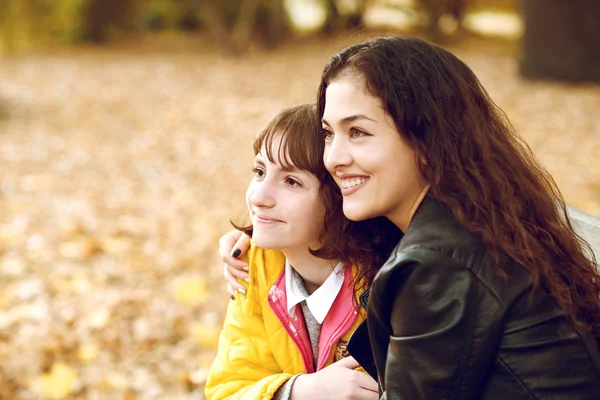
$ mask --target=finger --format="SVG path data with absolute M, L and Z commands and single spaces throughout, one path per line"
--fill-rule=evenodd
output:
M 231 253 L 232 257 L 238 258 L 242 255 L 246 253 L 250 245 L 250 238 L 247 234 L 242 234 L 236 242 L 233 248 Z
M 356 379 L 356 384 L 360 387 L 368 391 L 378 393 L 379 391 L 379 387 L 378 382 L 374 380 L 371 376 L 367 374 L 362 372 L 356 371 L 357 374 Z
M 226 288 L 227 291 L 231 300 L 235 300 L 235 290 L 230 283 L 227 283 Z
M 378 391 L 374 392 L 362 389 L 354 398 L 358 400 L 378 400 L 380 399 Z
M 232 257 L 229 255 L 227 256 L 223 256 L 222 259 L 229 268 L 228 269 L 231 273 L 243 280 L 249 276 L 247 272 L 248 270 L 248 264 L 245 262 Z
M 351 355 L 340 360 L 333 364 L 342 367 L 350 369 L 354 369 L 360 367 L 360 365 Z
M 223 235 L 219 240 L 219 253 L 222 258 L 230 255 L 236 243 L 242 235 L 242 232 L 237 230 L 233 230 Z
M 246 270 L 242 270 L 240 269 L 238 264 L 235 265 L 237 266 L 231 266 L 227 264 L 225 264 L 225 273 L 228 274 L 233 275 L 235 278 L 246 281 L 248 284 L 249 282 L 249 275 L 246 268 L 245 267 Z M 246 267 L 248 266 L 246 265 L 248 264 L 244 264 Z
M 234 275 L 230 272 L 231 268 L 229 268 L 226 264 L 224 267 L 224 277 L 228 285 L 229 286 L 233 288 L 235 290 L 243 294 L 246 294 L 246 290 L 244 286 L 238 281 Z M 236 270 L 235 270 L 233 271 L 240 272 Z

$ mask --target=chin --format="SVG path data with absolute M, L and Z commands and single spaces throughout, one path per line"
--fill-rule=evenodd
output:
M 265 249 L 269 249 L 278 248 L 278 245 L 277 240 L 273 240 L 272 238 L 265 237 L 261 235 L 257 235 L 253 233 L 252 238 L 253 243 L 257 246 Z
M 352 221 L 362 221 L 374 217 L 370 211 L 364 207 L 357 207 L 358 205 L 347 204 L 344 201 L 343 208 L 343 212 L 346 217 L 347 218 Z
M 260 232 L 254 231 L 252 236 L 252 240 L 255 245 L 264 249 L 282 249 L 287 245 L 286 240 L 281 240 L 283 239 L 282 235 L 274 235 L 271 233 L 265 234 Z

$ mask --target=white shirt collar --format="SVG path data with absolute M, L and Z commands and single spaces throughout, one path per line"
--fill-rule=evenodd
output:
M 293 276 L 292 265 L 286 260 L 285 272 L 286 286 L 287 307 L 289 315 L 293 318 L 295 317 L 295 310 L 296 306 L 305 300 L 310 311 L 318 322 L 322 324 L 341 288 L 344 281 L 343 263 L 339 262 L 322 285 L 309 296 L 305 296 L 302 289 L 298 288 L 299 282 Z

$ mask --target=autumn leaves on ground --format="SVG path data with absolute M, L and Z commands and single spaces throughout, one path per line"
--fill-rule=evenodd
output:
M 229 229 L 229 220 L 244 221 L 243 193 L 250 177 L 252 135 L 264 120 L 281 108 L 314 99 L 321 68 L 331 53 L 359 38 L 300 39 L 273 53 L 255 49 L 240 59 L 223 58 L 205 39 L 162 37 L 142 39 L 115 47 L 80 48 L 43 54 L 28 54 L 3 58 L 0 68 L 0 399 L 202 399 L 206 372 L 215 353 L 219 328 L 228 299 L 216 250 L 218 236 Z M 553 173 L 571 206 L 600 216 L 600 87 L 528 82 L 518 78 L 514 47 L 476 41 L 451 48 L 473 68 L 490 92 L 534 150 L 541 162 Z

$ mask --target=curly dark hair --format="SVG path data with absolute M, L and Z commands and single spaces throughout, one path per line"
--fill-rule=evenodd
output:
M 329 83 L 345 74 L 350 74 L 363 79 L 368 92 L 380 100 L 385 110 L 393 119 L 398 131 L 419 154 L 421 172 L 430 185 L 430 195 L 449 206 L 458 222 L 467 230 L 481 235 L 500 275 L 507 278 L 499 263 L 500 255 L 507 255 L 529 272 L 532 282 L 531 301 L 534 293 L 544 287 L 554 298 L 571 320 L 589 329 L 596 335 L 600 335 L 600 278 L 595 257 L 589 245 L 575 233 L 567 215 L 565 202 L 554 180 L 535 159 L 529 147 L 514 131 L 506 116 L 491 99 L 471 69 L 450 52 L 417 38 L 394 36 L 373 39 L 347 48 L 332 57 L 324 69 L 318 93 L 319 117 L 323 118 L 326 91 Z
M 295 168 L 307 171 L 317 177 L 320 183 L 319 197 L 325 208 L 325 214 L 320 239 L 321 248 L 309 250 L 314 256 L 330 260 L 339 260 L 357 266 L 358 270 L 354 283 L 355 292 L 366 289 L 370 285 L 378 270 L 385 262 L 402 235 L 401 231 L 386 218 L 381 217 L 359 222 L 350 221 L 344 215 L 342 209 L 342 197 L 340 189 L 326 169 L 323 160 L 325 142 L 322 137 L 320 121 L 315 104 L 305 104 L 283 110 L 269 120 L 259 131 L 253 143 L 254 155 L 258 154 L 264 147 L 268 159 L 272 162 L 278 162 L 285 168 Z M 252 225 L 240 226 L 232 224 L 238 229 L 252 236 Z M 273 148 L 274 140 L 281 137 L 279 148 Z

